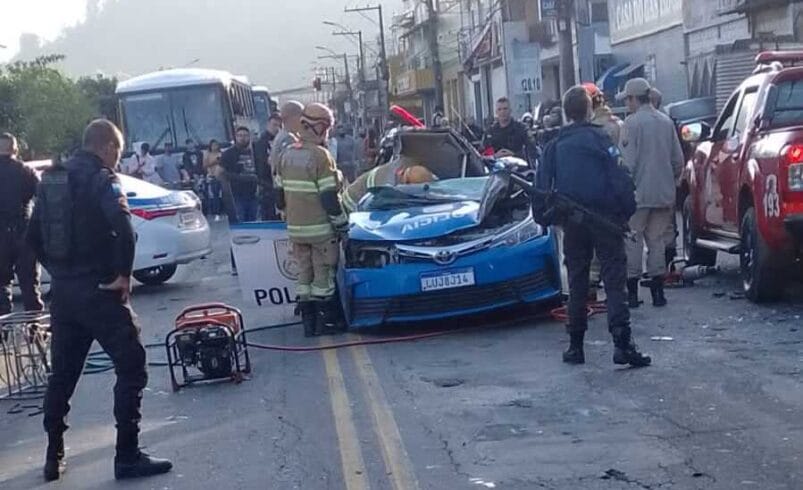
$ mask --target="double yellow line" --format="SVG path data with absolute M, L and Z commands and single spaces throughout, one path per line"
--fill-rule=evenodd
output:
M 402 440 L 399 429 L 367 349 L 363 346 L 349 347 L 359 378 L 360 384 L 372 416 L 372 426 L 380 445 L 387 475 L 395 490 L 418 490 L 418 483 L 410 460 Z M 370 488 L 367 472 L 344 379 L 336 350 L 327 350 L 323 353 L 338 441 L 346 490 L 366 490 Z

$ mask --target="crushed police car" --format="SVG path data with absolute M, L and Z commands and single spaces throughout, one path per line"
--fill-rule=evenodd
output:
M 561 287 L 556 241 L 552 231 L 533 222 L 530 198 L 501 174 L 489 173 L 480 154 L 453 130 L 415 129 L 405 128 L 397 133 L 394 155 L 388 164 L 399 169 L 412 165 L 422 165 L 438 178 L 430 183 L 394 185 L 390 182 L 377 182 L 358 203 L 357 210 L 350 215 L 350 230 L 344 244 L 345 261 L 338 270 L 338 288 L 347 324 L 355 328 L 391 323 L 443 318 L 491 310 L 518 304 L 552 303 L 559 298 Z M 522 162 L 522 169 L 527 172 L 526 163 Z

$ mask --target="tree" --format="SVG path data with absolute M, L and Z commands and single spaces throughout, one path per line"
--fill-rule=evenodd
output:
M 115 93 L 117 82 L 117 78 L 108 78 L 99 73 L 96 77 L 82 77 L 76 83 L 78 88 L 82 93 L 90 102 L 95 112 L 95 117 L 102 117 L 118 124 L 117 106 Z
M 91 102 L 78 88 L 74 82 L 55 69 L 50 65 L 63 59 L 63 56 L 51 55 L 37 58 L 29 62 L 20 61 L 7 66 L 0 74 L 0 128 L 10 131 L 18 136 L 28 148 L 30 158 L 54 155 L 74 147 L 79 140 L 84 126 L 91 119 L 93 112 Z

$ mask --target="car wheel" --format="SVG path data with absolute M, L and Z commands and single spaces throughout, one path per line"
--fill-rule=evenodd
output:
M 160 285 L 173 277 L 177 269 L 177 265 L 173 264 L 169 265 L 165 265 L 134 271 L 133 275 L 135 279 L 145 285 Z
M 694 232 L 693 216 L 691 200 L 691 196 L 686 196 L 683 204 L 682 213 L 682 224 L 684 257 L 689 265 L 696 265 L 713 266 L 716 264 L 717 252 L 714 250 L 706 249 L 695 245 L 697 237 Z
M 760 234 L 757 227 L 755 209 L 750 207 L 746 212 L 742 220 L 741 229 L 740 266 L 745 296 L 753 302 L 765 302 L 777 300 L 782 296 L 784 287 L 781 271 L 774 267 L 771 256 L 771 252 L 763 238 Z

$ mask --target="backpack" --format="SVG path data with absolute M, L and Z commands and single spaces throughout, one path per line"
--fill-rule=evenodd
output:
M 38 193 L 36 206 L 40 209 L 40 228 L 43 249 L 48 259 L 56 261 L 67 261 L 72 257 L 73 203 L 69 174 L 66 168 L 60 165 L 56 164 L 43 172 Z

